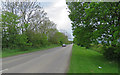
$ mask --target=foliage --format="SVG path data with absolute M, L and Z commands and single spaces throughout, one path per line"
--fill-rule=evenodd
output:
M 118 41 L 120 38 L 120 23 L 119 18 L 120 14 L 118 13 L 120 13 L 119 9 L 120 11 L 120 6 L 119 2 L 67 2 L 68 7 L 70 10 L 70 14 L 69 16 L 72 22 L 72 24 L 73 34 L 75 38 L 74 41 L 76 44 L 81 45 L 87 48 L 89 48 L 91 43 L 96 44 L 96 45 L 99 44 L 100 41 L 101 43 L 104 47 L 116 47 L 115 50 L 120 49 L 120 48 L 117 48 L 120 46 L 120 42 Z M 119 52 L 120 51 L 116 52 L 119 53 Z M 109 52 L 108 50 L 107 52 Z
M 86 21 L 85 23 L 86 20 L 84 18 L 86 14 L 85 13 L 85 8 L 87 8 L 87 4 L 89 3 L 83 3 L 85 4 L 77 2 L 71 2 L 73 3 L 68 3 L 69 6 L 68 6 L 70 10 L 70 15 L 69 16 L 72 22 L 73 36 L 74 34 L 75 39 L 77 44 L 83 45 L 88 48 L 90 43 L 91 43 L 91 38 L 90 37 L 92 36 L 91 31 L 92 33 L 92 29 L 91 26 L 86 26 Z
M 43 34 L 39 33 L 35 33 L 32 31 L 27 31 L 26 34 L 28 37 L 28 41 L 31 42 L 33 47 L 39 47 L 47 45 L 48 41 L 47 42 L 47 37 Z
M 3 12 L 2 15 L 2 22 L 3 30 L 2 34 L 3 34 L 2 38 L 2 42 L 3 46 L 1 47 L 6 48 L 14 48 L 18 47 L 23 49 L 24 51 L 25 46 L 28 45 L 30 44 L 28 43 L 27 42 L 27 36 L 23 34 L 19 34 L 20 32 L 20 28 L 22 27 L 18 26 L 19 21 L 17 21 L 21 18 L 16 15 L 10 12 Z
M 2 46 L 3 50 L 5 48 L 15 49 L 19 49 L 18 48 L 22 51 L 28 50 L 30 47 L 34 47 L 38 48 L 39 47 L 43 47 L 47 46 L 51 44 L 60 44 L 60 42 L 66 43 L 68 40 L 67 36 L 60 32 L 56 29 L 56 24 L 54 22 L 50 21 L 48 17 L 47 18 L 47 13 L 43 10 L 39 3 L 40 2 L 2 2 L 3 11 L 2 12 L 2 28 L 3 26 L 2 35 Z
M 2 35 L 3 33 L 2 37 L 2 41 L 3 47 L 8 47 L 6 48 L 11 47 L 12 48 L 16 47 L 16 40 L 15 39 L 19 36 L 17 36 L 19 32 L 19 27 L 16 25 L 20 22 L 18 22 L 19 17 L 18 16 L 13 14 L 14 13 L 6 12 L 2 12 L 2 26 L 3 28 Z
M 24 51 L 24 50 L 28 50 L 28 46 L 29 48 L 32 44 L 30 41 L 29 43 L 27 38 L 29 38 L 24 34 L 20 34 L 22 35 L 18 35 L 16 39 L 16 43 L 17 47 Z
M 48 40 L 51 42 L 55 44 L 61 44 L 62 46 L 63 43 L 67 43 L 68 41 L 67 35 L 66 37 L 63 33 L 59 32 L 57 32 Z M 51 38 L 52 38 L 52 39 L 51 40 Z
M 109 48 L 105 48 L 104 51 L 103 55 L 109 60 L 113 60 L 120 61 L 120 46 L 119 48 L 113 47 L 107 47 Z
M 91 49 L 100 53 L 103 53 L 104 52 L 103 47 L 103 45 L 102 44 L 94 45 L 96 44 L 91 44 L 90 46 L 90 50 Z

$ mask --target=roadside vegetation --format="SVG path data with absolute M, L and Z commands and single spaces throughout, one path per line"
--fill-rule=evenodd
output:
M 29 47 L 28 50 L 25 51 L 20 49 L 4 49 L 2 53 L 2 56 L 3 58 L 6 57 L 17 55 L 27 53 L 38 51 L 45 50 L 51 48 L 62 46 L 60 45 L 53 44 L 49 46 L 45 46 L 37 48 Z
M 44 10 L 40 5 L 40 2 L 31 2 L 27 1 L 29 2 L 3 2 L 1 3 L 2 7 L 2 15 L 1 13 L 2 21 L 1 19 L 2 27 L 2 38 L 1 36 L 2 42 L 2 47 L 3 57 L 24 53 L 34 51 L 38 49 L 53 47 L 60 45 L 64 43 L 68 44 L 69 43 L 68 38 L 68 36 L 63 33 L 59 32 L 56 27 L 56 24 L 48 19 L 50 18 L 46 16 L 48 15 L 47 14 Z
M 117 63 L 120 63 L 120 23 L 119 19 L 120 13 L 120 6 L 119 2 L 66 2 L 67 6 L 68 4 L 69 14 L 70 12 L 69 17 L 72 22 L 72 29 L 73 31 L 74 41 L 73 41 L 75 45 L 73 47 L 73 51 L 71 59 L 70 67 L 69 72 L 72 73 L 117 73 L 120 67 Z M 102 67 L 101 69 L 98 68 L 100 64 L 101 68 Z
M 86 49 L 85 47 L 81 47 L 74 44 L 72 50 L 72 54 L 70 63 L 69 68 L 68 74 L 69 73 L 116 73 L 113 75 L 117 75 L 115 74 L 118 73 L 118 63 L 114 61 L 110 61 L 104 58 L 104 56 L 98 52 L 91 49 Z
M 112 61 L 112 60 L 116 61 L 120 61 L 120 23 L 119 18 L 120 14 L 120 6 L 119 2 L 67 2 L 67 3 L 69 10 L 69 18 L 71 19 L 72 23 L 72 27 L 74 39 L 74 43 L 78 45 L 79 46 L 84 47 L 88 49 L 92 48 L 92 49 L 97 51 L 103 54 L 105 58 Z

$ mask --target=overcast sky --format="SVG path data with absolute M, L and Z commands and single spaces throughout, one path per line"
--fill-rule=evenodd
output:
M 51 2 L 47 2 L 46 0 L 46 2 L 42 2 L 41 4 L 43 8 L 47 14 L 47 15 L 51 21 L 52 21 L 57 24 L 57 28 L 59 31 L 64 30 L 68 33 L 66 34 L 70 34 L 68 35 L 72 37 L 70 38 L 73 38 L 72 34 L 72 30 L 71 25 L 72 27 L 71 22 L 68 16 L 69 13 L 67 11 L 69 10 L 65 8 L 67 8 L 67 6 L 65 0 L 52 0 L 54 1 L 51 0 Z

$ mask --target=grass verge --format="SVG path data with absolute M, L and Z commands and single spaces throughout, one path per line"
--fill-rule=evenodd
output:
M 12 49 L 7 49 L 3 51 L 2 52 L 2 58 L 12 56 L 21 54 L 28 53 L 32 52 L 37 51 L 48 49 L 60 46 L 61 45 L 57 45 L 53 44 L 52 45 L 44 47 L 38 48 L 29 48 L 29 50 L 23 51 L 22 51 L 18 49 L 14 49 L 10 50 Z
M 80 47 L 76 45 L 73 45 L 72 54 L 69 68 L 68 73 L 118 73 L 118 63 L 113 61 L 109 61 L 104 58 L 103 55 L 93 50 L 87 49 L 83 48 L 85 47 Z M 100 66 L 102 68 L 97 68 Z

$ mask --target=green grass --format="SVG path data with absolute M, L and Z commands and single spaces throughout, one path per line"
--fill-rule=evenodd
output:
M 13 50 L 9 49 L 5 49 L 3 52 L 2 50 L 2 56 L 0 56 L 1 57 L 3 58 L 6 57 L 17 55 L 27 53 L 38 51 L 52 48 L 60 46 L 61 45 L 56 45 L 54 44 L 49 46 L 38 48 L 29 48 L 29 49 L 25 51 L 21 51 L 20 49 L 11 49 Z
M 87 49 L 83 48 L 85 47 L 80 47 L 76 45 L 73 45 L 72 54 L 69 68 L 68 73 L 118 73 L 118 66 L 117 62 L 111 61 L 106 60 L 103 56 L 103 55 L 93 50 Z M 100 69 L 97 67 L 101 66 L 102 68 Z

